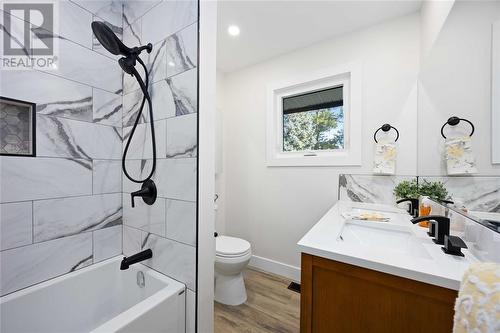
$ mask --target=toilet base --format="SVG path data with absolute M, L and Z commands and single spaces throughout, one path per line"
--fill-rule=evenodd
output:
M 218 302 L 226 305 L 230 305 L 234 306 L 239 305 L 245 303 L 247 299 L 247 295 L 243 277 L 242 272 L 234 275 L 224 275 L 216 272 L 215 281 L 215 292 L 214 299 Z

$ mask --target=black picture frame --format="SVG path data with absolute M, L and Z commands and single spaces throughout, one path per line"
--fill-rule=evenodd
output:
M 4 153 L 0 152 L 0 156 L 6 156 L 29 157 L 36 157 L 36 103 L 21 100 L 3 96 L 0 96 L 0 103 L 3 102 L 9 104 L 17 104 L 29 107 L 31 111 L 31 135 L 32 140 L 31 145 L 31 154 Z

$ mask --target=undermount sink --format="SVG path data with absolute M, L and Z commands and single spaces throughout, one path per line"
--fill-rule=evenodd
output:
M 431 257 L 425 249 L 417 237 L 413 233 L 409 227 L 394 225 L 389 225 L 382 222 L 358 221 L 347 221 L 343 227 L 337 240 L 346 244 L 350 244 L 357 247 L 361 247 L 373 250 L 406 255 L 422 258 L 431 259 Z

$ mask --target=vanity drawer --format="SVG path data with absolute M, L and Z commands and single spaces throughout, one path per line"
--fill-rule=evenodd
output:
M 457 296 L 457 291 L 428 284 L 356 266 L 322 258 L 303 253 L 301 266 L 302 270 L 301 283 L 301 315 L 300 319 L 301 333 L 393 333 L 406 332 L 404 333 L 451 333 L 453 328 L 454 303 Z

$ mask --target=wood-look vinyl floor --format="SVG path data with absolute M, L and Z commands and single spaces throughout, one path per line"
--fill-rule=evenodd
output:
M 300 308 L 300 294 L 287 289 L 288 285 L 291 281 L 284 278 L 250 269 L 243 271 L 248 298 L 247 302 L 239 306 L 228 306 L 215 302 L 215 333 L 294 333 L 299 332 Z

